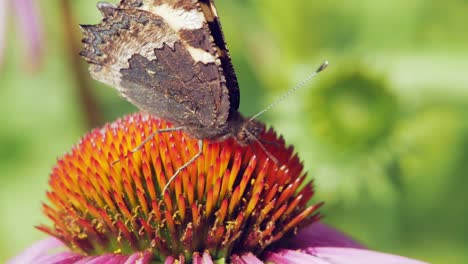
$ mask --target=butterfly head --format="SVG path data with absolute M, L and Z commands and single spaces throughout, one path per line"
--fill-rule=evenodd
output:
M 250 144 L 253 142 L 257 141 L 260 137 L 261 132 L 263 131 L 264 127 L 260 122 L 253 120 L 244 120 L 244 121 L 239 123 L 239 124 L 233 132 L 233 135 L 237 142 L 241 145 L 245 146 Z
M 264 125 L 256 120 L 251 119 L 247 119 L 242 122 L 240 122 L 236 132 L 235 132 L 234 136 L 237 142 L 242 146 L 246 146 L 254 142 L 256 142 L 258 145 L 264 152 L 275 164 L 280 165 L 280 163 L 276 157 L 270 153 L 268 149 L 262 144 L 262 140 L 260 137 L 264 129 Z

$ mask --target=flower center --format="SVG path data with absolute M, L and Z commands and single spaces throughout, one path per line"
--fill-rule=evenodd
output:
M 258 255 L 265 249 L 302 226 L 318 219 L 321 215 L 316 211 L 322 204 L 306 205 L 313 195 L 312 183 L 306 183 L 301 162 L 291 147 L 286 147 L 283 139 L 277 137 L 273 130 L 262 132 L 261 140 L 268 143 L 265 147 L 280 163 L 270 161 L 263 150 L 255 143 L 243 148 L 233 140 L 218 142 L 204 141 L 202 155 L 179 174 L 163 195 L 161 191 L 175 171 L 198 153 L 197 140 L 191 138 L 182 132 L 160 133 L 133 155 L 128 153 L 154 131 L 171 125 L 165 122 L 144 114 L 135 114 L 89 133 L 67 154 L 56 163 L 50 178 L 51 190 L 47 193 L 48 203 L 43 206 L 44 213 L 55 223 L 52 227 L 41 225 L 39 229 L 58 238 L 74 250 L 89 255 L 108 253 L 130 254 L 136 251 L 151 251 L 154 260 L 163 261 L 169 257 L 182 258 L 189 262 L 195 254 L 207 251 L 214 259 L 229 258 L 232 254 L 250 251 Z

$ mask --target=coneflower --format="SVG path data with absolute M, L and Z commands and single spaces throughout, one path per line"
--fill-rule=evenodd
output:
M 272 129 L 263 131 L 260 139 L 271 154 L 277 159 L 277 163 L 270 160 L 263 149 L 256 144 L 245 147 L 240 146 L 233 140 L 218 142 L 204 141 L 203 154 L 179 174 L 163 194 L 164 187 L 173 173 L 198 152 L 197 140 L 189 137 L 181 131 L 158 134 L 138 151 L 132 154 L 132 150 L 154 131 L 171 125 L 167 122 L 139 112 L 87 134 L 72 150 L 58 161 L 50 176 L 50 189 L 47 193 L 48 202 L 43 205 L 43 211 L 53 224 L 37 226 L 52 237 L 37 243 L 9 262 L 11 264 L 22 263 L 215 263 L 260 263 L 264 262 L 285 263 L 423 263 L 415 260 L 366 250 L 351 239 L 319 222 L 321 216 L 318 210 L 323 203 L 309 203 L 314 193 L 312 182 L 308 181 L 299 158 Z

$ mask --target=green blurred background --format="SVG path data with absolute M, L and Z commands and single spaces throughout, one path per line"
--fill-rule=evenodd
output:
M 261 110 L 295 84 L 303 80 L 325 59 L 330 60 L 330 67 L 313 81 L 260 118 L 284 136 L 288 143 L 295 145 L 317 187 L 316 200 L 325 200 L 325 221 L 346 232 L 373 249 L 421 259 L 433 263 L 468 263 L 468 174 L 468 32 L 468 1 L 458 0 L 439 1 L 403 0 L 383 1 L 240 0 L 216 2 L 241 86 L 241 112 L 249 116 Z M 0 69 L 0 233 L 0 263 L 43 236 L 33 225 L 46 221 L 40 210 L 47 186 L 48 175 L 57 157 L 69 150 L 89 128 L 137 110 L 117 95 L 114 90 L 89 79 L 83 61 L 77 57 L 80 35 L 77 24 L 94 24 L 101 20 L 94 1 L 38 0 L 44 36 L 43 60 L 33 68 L 25 52 L 13 15 L 8 18 L 5 58 Z

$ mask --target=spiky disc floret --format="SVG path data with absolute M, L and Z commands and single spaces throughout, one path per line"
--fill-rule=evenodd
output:
M 243 148 L 233 140 L 218 142 L 203 141 L 203 154 L 177 177 L 164 194 L 160 192 L 174 172 L 198 152 L 197 140 L 191 138 L 182 132 L 161 133 L 156 136 L 141 149 L 133 154 L 128 153 L 154 131 L 171 125 L 146 114 L 133 114 L 88 134 L 67 154 L 56 163 L 50 178 L 51 190 L 47 193 L 48 203 L 43 206 L 43 211 L 55 224 L 51 227 L 40 225 L 39 229 L 58 238 L 74 250 L 90 255 L 109 253 L 131 254 L 136 251 L 150 251 L 156 260 L 164 260 L 168 257 L 189 260 L 206 251 L 214 258 L 229 258 L 232 254 L 250 251 L 259 254 L 266 248 L 285 236 L 294 232 L 301 226 L 319 218 L 318 208 L 322 204 L 306 205 L 313 194 L 312 182 L 304 183 L 305 175 L 302 171 L 303 166 L 291 147 L 286 147 L 283 139 L 277 137 L 272 129 L 264 132 L 261 137 L 269 152 L 280 161 L 278 165 L 270 161 L 265 153 L 256 143 Z M 112 165 L 113 161 L 121 159 L 118 163 Z

